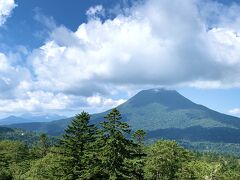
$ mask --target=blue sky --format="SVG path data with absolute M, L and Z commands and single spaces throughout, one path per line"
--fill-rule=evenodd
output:
M 118 0 L 74 0 L 70 1 L 64 0 L 2 0 L 0 4 L 0 111 L 0 117 L 28 112 L 55 113 L 69 116 L 83 110 L 91 112 L 99 112 L 119 104 L 123 102 L 140 90 L 155 87 L 164 87 L 177 90 L 185 96 L 197 103 L 202 104 L 221 112 L 240 116 L 240 31 L 239 1 L 221 0 L 217 1 L 205 0 L 187 0 L 182 3 L 177 0 L 170 1 L 166 0 Z
M 74 0 L 70 3 L 65 0 L 61 1 L 57 0 L 16 0 L 17 8 L 14 9 L 12 16 L 12 18 L 9 18 L 5 25 L 6 25 L 7 29 L 2 28 L 1 31 L 2 36 L 9 38 L 2 38 L 1 42 L 10 45 L 18 45 L 20 44 L 26 46 L 31 49 L 41 46 L 45 39 L 36 35 L 40 31 L 46 31 L 46 27 L 34 18 L 38 14 L 40 14 L 54 19 L 55 23 L 59 25 L 63 25 L 73 31 L 77 29 L 80 24 L 87 21 L 85 13 L 92 6 L 100 4 L 104 5 L 104 7 L 110 8 L 116 6 L 118 3 L 114 0 Z

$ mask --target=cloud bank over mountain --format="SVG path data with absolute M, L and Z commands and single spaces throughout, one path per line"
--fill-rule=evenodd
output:
M 0 100 L 0 112 L 11 111 L 22 111 L 26 110 L 37 111 L 48 109 L 54 110 L 69 109 L 76 109 L 93 106 L 95 108 L 108 105 L 106 109 L 125 101 L 121 97 L 122 92 L 131 92 L 136 89 L 149 86 L 167 86 L 171 87 L 184 86 L 203 88 L 219 88 L 240 87 L 240 47 L 239 26 L 240 18 L 239 14 L 240 6 L 236 4 L 226 5 L 211 1 L 188 0 L 184 1 L 176 0 L 171 1 L 165 0 L 149 0 L 137 2 L 133 7 L 118 10 L 120 14 L 113 16 L 111 10 L 105 9 L 100 5 L 91 8 L 85 13 L 89 20 L 85 23 L 80 24 L 77 30 L 73 32 L 62 25 L 52 27 L 44 44 L 28 54 L 26 65 L 14 65 L 7 61 L 8 54 L 0 54 L 1 92 L 6 93 Z

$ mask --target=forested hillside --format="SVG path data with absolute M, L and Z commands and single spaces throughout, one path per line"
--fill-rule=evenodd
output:
M 133 130 L 142 129 L 147 132 L 146 139 L 147 140 L 152 142 L 158 139 L 162 138 L 170 140 L 175 140 L 179 142 L 187 148 L 207 152 L 211 150 L 211 152 L 221 152 L 231 154 L 240 154 L 240 118 L 235 117 L 219 113 L 201 105 L 195 103 L 186 98 L 174 90 L 158 89 L 150 89 L 141 91 L 124 103 L 117 107 L 121 112 L 125 122 L 126 122 L 131 126 Z M 65 129 L 73 118 L 64 119 L 50 122 L 27 123 L 15 124 L 8 126 L 14 128 L 20 128 L 29 131 L 41 132 L 50 135 L 57 136 L 63 134 Z M 91 115 L 91 123 L 98 124 L 103 121 L 103 117 L 112 110 L 109 110 L 105 112 Z
M 122 118 L 120 112 L 116 109 L 114 109 L 106 115 L 104 120 L 100 124 L 96 125 L 90 123 L 90 114 L 83 112 L 76 116 L 73 121 L 69 124 L 60 140 L 52 144 L 47 136 L 42 134 L 37 142 L 32 146 L 27 146 L 24 142 L 4 140 L 0 141 L 0 179 L 20 179 L 67 179 L 71 180 L 80 179 L 114 179 L 121 180 L 128 179 L 145 180 L 143 179 L 156 180 L 164 179 L 168 180 L 179 179 L 179 180 L 212 179 L 235 180 L 240 179 L 240 159 L 236 156 L 224 156 L 215 154 L 191 152 L 178 145 L 175 141 L 160 140 L 151 145 L 146 145 L 144 142 L 147 133 L 141 129 L 132 131 L 129 125 Z M 10 129 L 5 129 L 2 131 L 13 131 Z
M 18 141 L 22 142 L 26 145 L 30 147 L 31 147 L 40 139 L 41 135 L 40 133 L 37 133 L 23 130 L 19 129 L 14 129 L 10 128 L 0 127 L 0 141 L 6 140 L 13 141 Z M 49 143 L 53 144 L 54 143 L 59 140 L 57 139 L 59 138 L 55 137 L 49 136 Z
M 38 140 L 39 136 L 39 134 L 19 129 L 14 129 L 2 127 L 0 127 L 0 140 L 7 140 L 16 141 L 20 141 L 24 142 L 29 145 L 32 144 Z
M 240 118 L 235 117 L 219 113 L 201 105 L 196 104 L 183 96 L 176 91 L 163 89 L 150 89 L 141 91 L 124 103 L 116 107 L 121 111 L 125 121 L 135 130 L 140 129 L 150 132 L 152 138 L 160 138 L 165 136 L 161 133 L 166 131 L 170 138 L 175 139 L 176 133 L 181 139 L 197 141 L 201 141 L 205 140 L 213 142 L 222 142 L 231 143 L 240 142 L 240 131 Z M 26 130 L 42 132 L 52 135 L 58 135 L 64 132 L 64 130 L 71 121 L 71 118 L 45 123 L 23 123 L 10 125 L 9 127 L 25 129 Z M 102 121 L 102 117 L 103 117 L 112 110 L 109 110 L 105 112 L 91 115 L 91 122 L 97 124 Z M 218 137 L 220 139 L 214 139 Z

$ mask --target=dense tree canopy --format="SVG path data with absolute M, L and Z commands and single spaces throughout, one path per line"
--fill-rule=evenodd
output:
M 43 134 L 39 136 L 38 141 L 32 146 L 27 146 L 24 142 L 4 140 L 0 141 L 0 180 L 9 180 L 13 179 L 22 180 L 29 180 L 64 179 L 68 180 L 83 179 L 117 179 L 122 180 L 126 179 L 147 180 L 189 180 L 215 179 L 218 180 L 236 180 L 240 179 L 240 158 L 232 156 L 226 156 L 208 153 L 202 153 L 192 152 L 181 147 L 174 141 L 160 140 L 150 145 L 145 145 L 144 138 L 146 133 L 141 129 L 131 133 L 131 128 L 122 118 L 120 113 L 117 109 L 113 109 L 100 124 L 94 125 L 90 123 L 90 115 L 86 112 L 76 115 L 71 124 L 68 126 L 60 140 L 52 144 L 47 136 Z

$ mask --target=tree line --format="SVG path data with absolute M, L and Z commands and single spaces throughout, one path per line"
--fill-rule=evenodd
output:
M 153 180 L 173 180 L 178 179 L 182 180 L 209 179 L 237 180 L 240 179 L 240 161 L 237 157 L 198 153 L 189 151 L 180 146 L 174 141 L 160 140 L 153 144 L 145 146 L 144 139 L 146 132 L 139 130 L 133 132 L 128 124 L 124 122 L 118 109 L 113 109 L 100 124 L 95 125 L 90 123 L 90 115 L 86 112 L 76 115 L 65 131 L 64 135 L 60 138 L 58 142 L 51 144 L 48 138 L 45 134 L 41 135 L 38 141 L 34 146 L 30 147 L 19 141 L 0 141 L 0 180 L 16 179 L 21 180 L 53 180 L 58 179 L 73 180 L 77 179 L 90 180 L 120 180 L 129 179 L 142 180 L 146 179 Z

